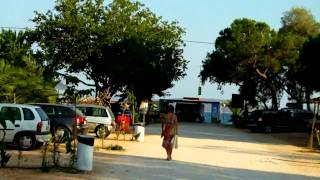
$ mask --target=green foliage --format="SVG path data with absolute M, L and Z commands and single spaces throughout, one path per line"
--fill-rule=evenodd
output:
M 77 160 L 76 153 L 76 149 L 73 147 L 72 142 L 75 143 L 70 136 L 67 136 L 66 143 L 66 153 L 70 153 L 69 169 L 70 168 L 74 168 L 75 165 Z
M 71 170 L 76 166 L 74 166 L 77 160 L 76 153 L 75 143 L 70 136 L 66 136 L 65 138 L 66 138 L 65 146 L 66 154 L 69 154 L 70 156 L 69 162 L 68 166 L 62 165 L 60 162 L 61 155 L 59 149 L 60 143 L 58 143 L 56 139 L 53 137 L 47 142 L 43 145 L 42 154 L 42 158 L 41 171 L 45 172 L 49 172 L 51 168 L 69 168 L 69 170 Z M 52 152 L 53 151 L 51 155 L 53 166 L 51 164 L 49 160 L 48 159 L 47 154 L 50 149 L 50 152 L 52 148 Z
M 136 104 L 136 96 L 132 93 L 134 92 L 127 91 L 126 94 L 126 101 L 131 105 L 135 106 Z
M 309 36 L 315 36 L 319 34 L 320 32 L 320 23 L 316 21 L 315 17 L 311 14 L 311 12 L 303 8 L 299 7 L 294 7 L 296 8 L 293 8 L 288 11 L 284 12 L 284 16 L 281 19 L 282 26 L 280 30 L 280 32 L 289 32 L 300 35 L 301 36 L 305 38 Z
M 6 130 L 7 127 L 6 122 L 7 119 L 12 121 L 14 124 L 14 118 L 10 117 L 8 117 L 4 116 L 9 114 L 2 111 L 0 111 L 0 123 L 3 128 L 2 131 L 3 133 L 2 138 L 0 142 L 0 165 L 1 167 L 5 167 L 7 163 L 11 157 L 11 155 L 6 152 L 6 146 L 5 142 Z M 9 112 L 10 116 L 11 114 Z
M 101 134 L 100 132 L 101 136 L 100 135 L 101 138 L 101 148 L 104 148 L 104 142 L 106 134 L 106 128 L 108 127 L 103 126 L 105 127 L 100 130 Z
M 5 167 L 7 163 L 11 157 L 11 155 L 6 152 L 5 147 L 5 142 L 2 140 L 0 143 L 0 159 L 1 157 L 0 162 L 1 167 Z
M 49 142 L 45 142 L 44 146 L 43 144 L 42 156 L 41 171 L 44 172 L 49 172 L 50 168 L 49 167 L 49 163 L 47 157 L 48 147 L 50 144 L 52 140 L 52 137 L 51 140 Z
M 283 17 L 281 18 L 282 26 L 278 32 L 271 30 L 267 24 L 247 19 L 237 19 L 227 28 L 220 32 L 220 36 L 216 39 L 215 48 L 212 53 L 208 54 L 206 58 L 203 62 L 203 69 L 200 75 L 203 82 L 208 80 L 219 84 L 219 88 L 226 83 L 232 83 L 239 85 L 241 94 L 253 107 L 259 103 L 263 104 L 267 109 L 270 98 L 272 101 L 272 108 L 277 110 L 280 97 L 284 91 L 290 96 L 288 100 L 294 100 L 298 103 L 304 102 L 304 98 L 309 99 L 312 92 L 311 86 L 305 86 L 311 79 L 306 71 L 307 61 L 303 51 L 308 51 L 307 48 L 302 49 L 304 43 L 311 37 L 317 36 L 320 32 L 320 24 L 315 19 L 309 11 L 302 8 L 294 8 L 285 12 Z M 315 63 L 311 64 L 316 67 Z
M 0 125 L 4 128 L 2 129 L 7 129 L 6 119 L 9 119 L 7 118 L 6 118 L 4 113 L 0 111 Z
M 135 121 L 136 122 L 140 122 L 143 120 L 141 118 L 143 117 L 140 117 L 140 113 L 139 112 L 135 112 L 134 114 L 135 118 L 134 117 Z
M 318 62 L 320 58 L 319 52 L 320 46 L 320 35 L 317 36 L 319 37 L 311 38 L 304 45 L 303 50 L 300 57 L 301 67 L 299 74 L 299 78 L 298 79 L 301 84 L 313 90 L 320 91 L 320 83 L 318 78 L 319 74 Z
M 14 125 L 15 117 L 15 113 L 11 111 L 12 109 L 10 108 L 6 109 L 6 111 L 5 112 L 3 107 L 0 112 L 0 125 L 1 125 L 3 129 L 2 130 L 2 137 L 0 143 L 0 165 L 1 167 L 5 167 L 7 163 L 11 157 L 11 155 L 6 152 L 6 146 L 5 139 L 7 126 L 6 121 L 7 120 L 11 121 Z M 20 165 L 20 161 L 19 159 L 19 163 Z M 19 154 L 20 156 L 20 153 Z
M 182 52 L 183 43 L 182 38 L 184 30 L 178 26 L 177 22 L 170 22 L 164 21 L 138 2 L 132 2 L 128 0 L 114 0 L 105 8 L 102 0 L 58 0 L 54 12 L 49 11 L 45 14 L 37 13 L 33 21 L 38 25 L 36 31 L 33 35 L 33 39 L 39 45 L 38 60 L 47 65 L 45 70 L 54 75 L 57 70 L 65 68 L 68 73 L 72 73 L 83 72 L 89 80 L 93 81 L 97 92 L 103 92 L 107 89 L 111 96 L 119 91 L 124 93 L 129 89 L 133 90 L 138 98 L 150 97 L 154 94 L 162 95 L 162 91 L 173 86 L 173 82 L 184 76 L 187 62 L 183 59 Z M 154 78 L 150 81 L 150 77 Z M 148 86 L 144 85 L 148 82 Z
M 216 40 L 215 45 L 215 49 L 212 53 L 207 55 L 207 57 L 203 62 L 203 69 L 200 74 L 203 82 L 208 79 L 212 82 L 216 82 L 220 85 L 227 83 L 233 83 L 239 85 L 242 87 L 249 88 L 248 84 L 255 84 L 255 86 L 250 86 L 250 91 L 255 93 L 252 95 L 257 95 L 257 82 L 264 89 L 269 90 L 274 109 L 277 109 L 279 95 L 280 95 L 279 91 L 281 88 L 278 78 L 281 71 L 281 61 L 272 54 L 274 45 L 277 39 L 277 35 L 275 31 L 271 30 L 269 26 L 265 23 L 247 19 L 236 19 L 229 28 L 227 28 L 220 32 L 220 36 Z
M 43 73 L 42 69 L 38 66 L 33 58 L 31 50 L 31 45 L 27 41 L 27 32 L 21 32 L 17 33 L 12 31 L 7 31 L 3 30 L 0 34 L 0 97 L 0 101 L 5 102 L 25 103 L 32 102 L 44 102 L 53 101 L 56 96 L 56 93 L 54 88 L 55 82 L 51 80 L 46 80 L 42 77 Z
M 310 81 L 311 77 L 306 74 L 302 73 L 304 70 L 303 64 L 306 64 L 303 59 L 305 58 L 298 58 L 308 49 L 303 49 L 303 44 L 307 41 L 309 37 L 316 37 L 320 32 L 320 23 L 316 21 L 313 15 L 307 10 L 303 8 L 297 7 L 285 12 L 283 17 L 281 18 L 282 26 L 279 31 L 279 33 L 283 39 L 282 39 L 278 53 L 280 54 L 282 59 L 286 61 L 285 68 L 286 70 L 284 76 L 284 83 L 286 87 L 286 92 L 290 95 L 290 99 L 295 101 L 300 104 L 306 100 L 304 99 L 310 99 L 311 87 L 306 86 L 307 83 L 304 83 Z

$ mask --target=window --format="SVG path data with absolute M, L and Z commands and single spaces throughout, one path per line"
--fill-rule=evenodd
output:
M 62 107 L 57 106 L 56 109 L 56 114 L 60 116 L 69 117 L 73 117 L 75 114 L 75 112 L 71 109 L 67 107 L 64 107 L 60 106 Z
M 84 112 L 86 112 L 84 107 L 77 107 L 78 111 L 79 109 L 83 114 L 87 114 Z
M 85 115 L 89 116 L 93 116 L 93 108 L 89 107 L 87 107 L 86 110 Z
M 87 116 L 91 116 L 104 117 L 108 117 L 108 115 L 105 109 L 104 108 L 90 107 L 86 107 L 85 110 L 85 115 Z
M 41 107 L 47 114 L 47 115 L 51 116 L 49 115 L 55 115 L 55 112 L 53 107 L 48 106 L 45 106 Z
M 21 116 L 20 109 L 16 107 L 5 107 L 5 106 L 1 108 L 1 116 L 5 118 L 3 119 L 10 120 L 21 120 Z
M 41 119 L 41 121 L 48 121 L 48 117 L 46 113 L 40 108 L 36 108 L 36 110 L 38 113 Z
M 34 120 L 35 118 L 35 117 L 33 113 L 30 109 L 24 108 L 23 107 L 24 120 Z
M 108 117 L 105 109 L 101 108 L 92 108 L 92 115 L 95 116 L 104 117 Z

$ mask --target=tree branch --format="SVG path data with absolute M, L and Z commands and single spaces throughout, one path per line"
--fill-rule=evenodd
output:
M 62 76 L 66 79 L 70 78 L 68 79 L 72 78 L 77 80 L 76 81 L 81 83 L 87 86 L 94 87 L 95 87 L 95 84 L 90 84 L 85 82 L 74 76 L 66 75 L 61 73 L 57 73 Z
M 257 68 L 255 69 L 258 74 L 259 75 L 265 79 L 267 79 L 267 78 L 266 74 L 263 73 Z

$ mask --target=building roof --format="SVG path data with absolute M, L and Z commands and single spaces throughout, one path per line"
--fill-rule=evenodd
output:
M 165 99 L 161 99 L 161 101 L 165 101 L 180 102 L 187 102 L 202 103 L 214 103 L 212 102 L 220 103 L 221 100 L 217 99 L 206 98 L 202 98 L 188 97 L 182 97 L 184 98 L 179 98 Z

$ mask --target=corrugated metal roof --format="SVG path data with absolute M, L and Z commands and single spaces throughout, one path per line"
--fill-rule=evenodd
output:
M 180 98 L 164 99 L 159 99 L 162 101 L 167 101 L 182 102 L 196 102 L 211 103 L 216 102 L 220 103 L 221 100 L 217 99 L 205 98 L 201 98 L 187 97 L 183 97 L 185 98 Z

